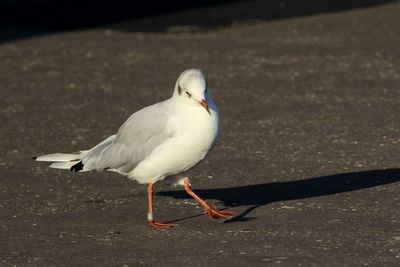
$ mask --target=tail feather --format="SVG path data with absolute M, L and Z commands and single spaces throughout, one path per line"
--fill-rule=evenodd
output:
M 69 169 L 74 165 L 76 164 L 76 161 L 72 162 L 54 162 L 49 165 L 50 168 L 61 169 Z
M 34 160 L 39 161 L 50 162 L 49 168 L 61 169 L 68 169 L 75 172 L 81 171 L 85 171 L 87 170 L 82 170 L 83 168 L 82 159 L 87 153 L 87 151 L 79 151 L 81 152 L 76 152 L 71 154 L 59 153 L 50 154 L 46 155 L 38 156 L 33 158 Z M 82 168 L 78 168 L 81 166 L 82 164 Z
M 45 155 L 39 156 L 32 158 L 36 160 L 36 161 L 55 162 L 66 162 L 75 161 L 80 159 L 85 155 L 87 151 L 79 151 L 81 152 L 71 153 L 73 154 L 57 153 Z
M 80 172 L 89 171 L 95 168 L 89 164 L 86 164 L 87 159 L 94 158 L 98 156 L 102 151 L 103 149 L 112 144 L 117 136 L 116 135 L 112 135 L 107 138 L 91 149 L 77 152 L 69 154 L 63 153 L 57 153 L 39 156 L 33 157 L 34 160 L 39 161 L 50 162 L 50 168 L 63 169 L 68 169 L 74 172 Z
M 74 164 L 70 167 L 70 171 L 75 172 L 89 171 L 90 170 L 85 170 L 84 167 L 84 163 L 83 165 L 82 161 L 78 161 L 80 162 Z

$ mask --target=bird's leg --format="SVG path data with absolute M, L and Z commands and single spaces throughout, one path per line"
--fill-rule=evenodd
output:
M 213 219 L 223 218 L 227 218 L 232 216 L 236 213 L 235 212 L 231 211 L 218 211 L 209 206 L 208 204 L 193 192 L 190 185 L 189 180 L 188 178 L 184 178 L 184 185 L 185 191 L 201 204 L 204 208 L 209 217 Z
M 176 226 L 175 224 L 165 224 L 159 223 L 154 221 L 153 216 L 153 187 L 154 183 L 150 183 L 147 185 L 148 201 L 148 212 L 147 219 L 149 226 L 156 228 L 163 228 L 161 229 L 170 228 Z

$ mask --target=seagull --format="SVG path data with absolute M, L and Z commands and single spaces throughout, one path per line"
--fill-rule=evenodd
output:
M 115 134 L 110 136 L 89 150 L 84 150 L 68 154 L 62 153 L 57 153 L 33 157 L 37 161 L 51 162 L 49 168 L 68 169 L 73 172 L 100 171 L 106 170 L 118 173 L 141 184 L 146 184 L 148 199 L 148 208 L 147 221 L 149 226 L 156 228 L 169 228 L 177 225 L 155 222 L 153 214 L 153 188 L 155 183 L 168 177 L 182 173 L 188 170 L 205 158 L 215 142 L 219 131 L 219 116 L 217 108 L 211 98 L 206 79 L 201 70 L 197 69 L 187 69 L 180 74 L 176 82 L 172 97 L 166 100 L 144 108 L 131 115 Z M 193 192 L 188 177 L 184 177 L 179 180 L 179 184 L 183 186 L 186 192 L 201 204 L 211 219 L 228 218 L 234 215 L 234 211 L 219 211 L 213 208 Z

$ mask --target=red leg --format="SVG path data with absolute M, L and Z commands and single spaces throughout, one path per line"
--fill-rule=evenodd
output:
M 184 181 L 184 187 L 187 193 L 190 195 L 200 203 L 204 208 L 209 217 L 214 219 L 223 218 L 227 218 L 232 216 L 236 213 L 232 211 L 218 211 L 212 208 L 203 200 L 192 191 L 191 187 L 187 178 Z
M 154 221 L 153 216 L 153 187 L 154 183 L 150 183 L 147 185 L 148 201 L 148 212 L 147 219 L 149 226 L 156 228 L 160 228 L 164 229 L 169 228 L 176 226 L 176 224 L 165 224 L 159 223 Z

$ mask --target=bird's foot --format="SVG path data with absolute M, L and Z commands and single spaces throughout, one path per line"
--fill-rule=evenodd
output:
M 205 210 L 205 211 L 208 215 L 210 218 L 215 219 L 223 218 L 227 218 L 231 217 L 235 215 L 235 212 L 233 211 L 218 211 L 214 209 L 210 208 L 208 209 Z
M 156 222 L 152 220 L 149 220 L 148 222 L 149 226 L 154 227 L 152 228 L 166 229 L 171 228 L 177 226 L 177 224 L 165 224 Z

